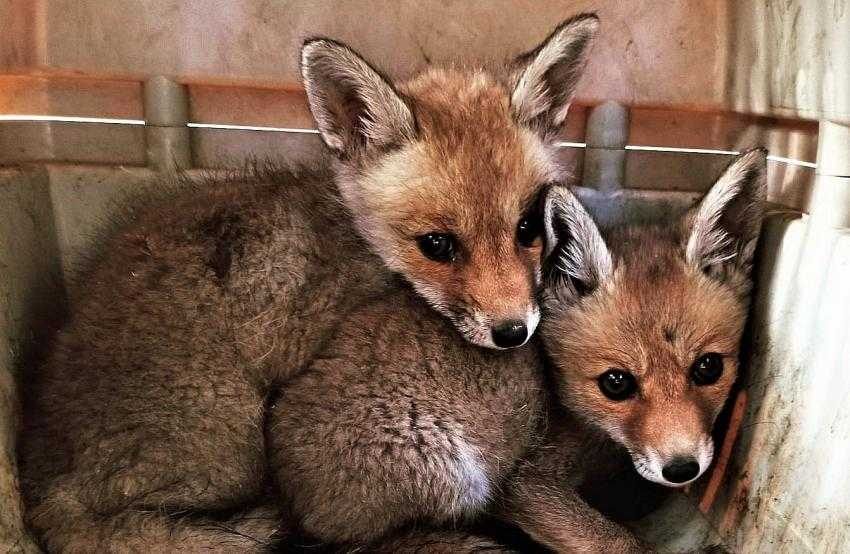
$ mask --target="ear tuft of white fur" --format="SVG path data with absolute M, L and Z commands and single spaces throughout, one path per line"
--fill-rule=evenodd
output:
M 685 251 L 687 262 L 701 269 L 720 266 L 735 261 L 736 265 L 745 266 L 751 261 L 763 217 L 766 188 L 766 149 L 752 149 L 735 158 L 705 196 L 693 216 Z
M 594 14 L 580 14 L 560 24 L 537 48 L 518 57 L 515 63 L 518 67 L 514 75 L 515 84 L 511 97 L 511 106 L 518 121 L 540 129 L 545 132 L 558 127 L 564 122 L 586 62 L 590 49 L 599 27 L 599 18 Z
M 575 294 L 573 282 L 577 281 L 589 289 L 594 289 L 613 273 L 613 261 L 609 250 L 598 228 L 588 213 L 575 196 L 565 186 L 552 186 L 547 193 L 544 206 L 545 257 L 556 257 L 547 263 L 558 276 L 563 277 L 564 284 Z
M 328 39 L 313 39 L 304 43 L 301 53 L 301 70 L 310 108 L 319 129 L 321 137 L 330 148 L 338 152 L 350 151 L 361 146 L 385 147 L 406 140 L 412 140 L 415 135 L 415 124 L 411 110 L 386 79 L 348 46 Z

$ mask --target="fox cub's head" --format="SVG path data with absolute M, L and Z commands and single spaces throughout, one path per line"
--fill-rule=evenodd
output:
M 766 158 L 763 150 L 752 150 L 736 158 L 701 201 L 675 228 L 627 228 L 602 235 L 575 197 L 563 188 L 553 189 L 546 200 L 545 223 L 552 279 L 548 286 L 542 334 L 553 366 L 563 404 L 627 449 L 638 472 L 647 479 L 669 486 L 681 486 L 699 477 L 713 460 L 712 426 L 736 379 L 739 344 L 747 313 L 751 283 L 751 265 L 764 211 Z
M 341 194 L 362 234 L 390 268 L 405 277 L 426 300 L 450 320 L 470 342 L 489 347 L 508 348 L 525 344 L 540 320 L 535 294 L 540 281 L 541 230 L 540 193 L 548 183 L 562 180 L 562 171 L 555 162 L 554 139 L 566 115 L 599 23 L 595 15 L 581 15 L 562 24 L 537 48 L 523 55 L 502 72 L 430 68 L 412 79 L 392 84 L 347 46 L 323 38 L 306 42 L 302 51 L 302 72 L 309 103 L 324 143 L 338 156 L 337 179 Z

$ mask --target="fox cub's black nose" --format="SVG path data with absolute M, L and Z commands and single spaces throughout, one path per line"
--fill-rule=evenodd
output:
M 516 320 L 504 322 L 493 328 L 492 333 L 492 338 L 495 345 L 501 348 L 509 348 L 522 345 L 526 340 L 528 336 L 528 331 L 524 322 Z
M 699 473 L 700 467 L 697 461 L 693 458 L 675 458 L 662 469 L 662 476 L 670 482 L 678 484 L 686 482 L 696 477 Z

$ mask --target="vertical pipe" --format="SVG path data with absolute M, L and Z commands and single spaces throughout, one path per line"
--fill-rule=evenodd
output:
M 822 120 L 819 126 L 817 165 L 814 188 L 810 208 L 813 223 L 835 228 L 850 228 L 850 125 Z
M 187 126 L 188 120 L 188 94 L 185 86 L 169 78 L 162 76 L 154 76 L 145 81 L 143 89 L 146 127 L 146 153 L 148 165 L 159 171 L 171 171 L 187 169 L 191 166 L 191 151 L 189 130 Z
M 629 123 L 629 108 L 612 101 L 593 107 L 588 118 L 586 136 L 586 148 L 584 162 L 583 185 L 609 194 L 624 187 L 626 154 L 625 148 L 628 139 Z

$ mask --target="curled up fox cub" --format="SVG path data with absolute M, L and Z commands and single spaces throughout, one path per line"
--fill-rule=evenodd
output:
M 591 507 L 578 490 L 632 467 L 644 481 L 678 488 L 704 473 L 713 459 L 712 428 L 736 378 L 738 349 L 749 303 L 751 265 L 764 211 L 766 158 L 763 150 L 751 150 L 734 160 L 699 204 L 674 226 L 629 227 L 601 232 L 571 192 L 555 185 L 545 194 L 544 219 L 547 253 L 544 313 L 541 329 L 550 390 L 544 382 L 544 367 L 531 348 L 508 357 L 468 346 L 403 289 L 352 312 L 313 366 L 287 383 L 270 412 L 268 442 L 271 464 L 291 521 L 322 542 L 355 545 L 377 551 L 403 551 L 409 545 L 440 545 L 447 553 L 499 548 L 491 539 L 454 531 L 443 534 L 432 527 L 490 513 L 518 526 L 535 540 L 557 552 L 643 552 L 648 548 L 626 530 Z
M 566 115 L 599 23 L 594 15 L 581 15 L 562 24 L 542 44 L 498 71 L 430 68 L 408 80 L 392 84 L 346 46 L 325 39 L 308 41 L 302 50 L 302 72 L 309 103 L 332 161 L 318 170 L 271 170 L 195 183 L 141 209 L 103 244 L 100 258 L 69 292 L 72 316 L 50 346 L 42 366 L 34 370 L 20 446 L 22 483 L 30 526 L 50 552 L 260 550 L 278 530 L 280 519 L 264 498 L 268 482 L 265 413 L 269 397 L 280 384 L 327 361 L 326 345 L 353 311 L 378 299 L 399 297 L 393 320 L 410 310 L 434 316 L 425 326 L 450 325 L 455 348 L 493 368 L 537 367 L 535 350 L 518 347 L 528 342 L 541 318 L 537 295 L 542 275 L 540 197 L 547 185 L 565 179 L 556 157 L 554 140 Z M 471 447 L 459 452 L 458 479 L 468 479 L 469 491 L 457 498 L 457 510 L 468 511 L 489 501 L 497 475 L 469 473 L 480 455 Z M 515 397 L 538 397 L 538 378 L 529 378 Z M 519 421 L 518 434 L 532 425 Z M 502 444 L 512 440 L 506 426 Z

